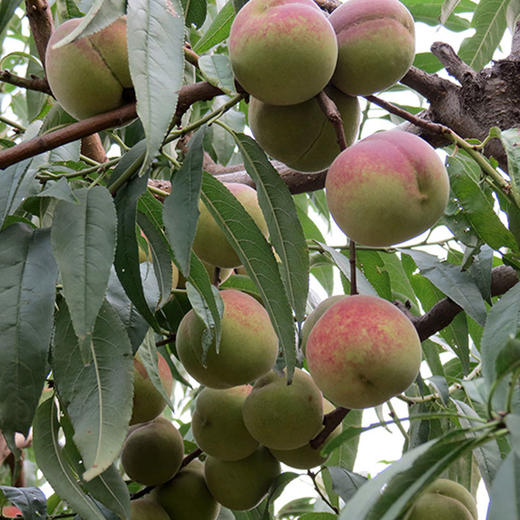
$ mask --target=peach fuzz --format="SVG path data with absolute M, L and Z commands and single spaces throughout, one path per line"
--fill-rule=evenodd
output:
M 325 396 L 338 406 L 354 409 L 366 408 L 378 405 L 407 389 L 417 376 L 421 360 L 421 344 L 417 333 L 411 322 L 402 312 L 389 302 L 377 297 L 361 295 L 347 297 L 336 303 L 326 311 L 313 328 L 307 341 L 306 354 L 309 370 L 314 380 Z
M 249 106 L 249 123 L 254 136 L 257 141 L 268 154 L 292 168 L 304 172 L 315 172 L 328 168 L 340 151 L 335 130 L 333 126 L 322 111 L 316 98 L 295 105 L 285 106 L 278 106 L 265 104 L 251 96 Z M 351 145 L 355 140 L 359 126 L 360 112 L 358 98 L 345 95 L 334 87 L 327 87 L 326 93 L 335 103 L 341 115 L 347 144 Z
M 197 224 L 193 245 L 194 252 L 204 261 L 215 266 L 226 268 L 232 268 L 241 265 L 241 261 L 218 224 L 204 204 L 200 202 L 199 207 L 200 215 Z M 267 225 L 260 207 L 258 201 L 256 190 L 244 184 L 236 183 L 223 183 L 243 206 L 256 223 L 262 233 L 267 236 L 268 232 Z
M 45 62 L 47 78 L 52 91 L 60 105 L 75 118 L 82 119 L 117 108 L 124 103 L 124 90 L 132 87 L 128 63 L 126 32 L 126 18 L 123 17 L 99 32 L 58 48 L 52 47 L 76 28 L 82 19 L 70 19 L 59 26 L 52 34 L 47 47 Z
M 384 247 L 403 242 L 420 234 L 436 223 L 443 213 L 448 201 L 449 191 L 449 178 L 443 163 L 432 147 L 419 137 L 399 130 L 391 130 L 372 135 L 343 151 L 332 164 L 328 171 L 325 185 L 329 209 L 338 226 L 353 240 L 369 246 Z
M 218 354 L 213 343 L 209 348 L 205 361 L 203 360 L 202 339 L 205 329 L 202 321 L 191 309 L 183 318 L 178 328 L 176 344 L 178 355 L 188 373 L 202 384 L 212 388 L 225 388 L 248 383 L 268 372 L 274 366 L 278 353 L 278 339 L 265 309 L 256 299 L 240 291 L 229 289 L 220 292 L 224 303 L 224 312 L 222 320 L 222 336 Z
M 229 53 L 234 74 L 237 80 L 247 92 L 264 102 L 275 105 L 292 105 L 308 100 L 320 92 L 330 80 L 335 69 L 337 58 L 337 42 L 335 33 L 327 18 L 312 0 L 250 0 L 240 10 L 232 24 L 229 40 Z
M 405 6 L 397 0 L 348 0 L 334 11 L 330 19 L 338 38 L 338 63 L 331 82 L 338 88 L 349 95 L 367 95 L 390 87 L 404 76 L 412 64 L 415 56 L 415 39 L 414 20 Z

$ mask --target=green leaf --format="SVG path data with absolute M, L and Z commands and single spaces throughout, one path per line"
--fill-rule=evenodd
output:
M 504 421 L 509 431 L 511 438 L 511 444 L 512 448 L 516 453 L 516 455 L 520 457 L 520 415 L 518 414 L 510 413 L 505 417 Z
M 2 0 L 0 7 L 0 34 L 4 32 L 10 21 L 16 9 L 21 2 L 21 0 Z
M 347 503 L 362 485 L 366 483 L 367 478 L 341 467 L 328 466 L 331 477 L 334 491 Z
M 518 520 L 520 517 L 520 458 L 516 452 L 512 451 L 503 462 L 498 471 L 490 493 L 490 503 L 487 516 L 487 520 Z
M 471 447 L 473 440 L 468 440 L 458 434 L 459 438 L 449 439 L 460 432 L 450 432 L 449 436 L 425 443 L 405 453 L 400 460 L 394 463 L 379 475 L 362 486 L 341 512 L 338 520 L 345 520 L 354 518 L 368 520 L 395 520 L 400 518 L 418 494 L 457 458 Z
M 384 268 L 384 264 L 378 251 L 370 250 L 357 250 L 357 264 L 358 264 L 370 283 L 376 290 L 379 296 L 390 301 L 392 300 L 391 285 L 391 280 L 388 273 Z
M 232 0 L 229 0 L 219 12 L 199 41 L 195 45 L 193 50 L 199 54 L 202 54 L 227 39 L 229 35 L 232 22 L 235 16 L 235 11 L 233 5 Z
M 262 300 L 277 334 L 285 359 L 288 377 L 291 379 L 296 360 L 296 345 L 295 326 L 291 310 L 282 282 L 276 261 L 269 245 L 253 220 L 232 194 L 217 180 L 208 174 L 203 173 L 202 200 L 223 231 L 228 241 L 236 251 L 245 268 L 261 294 Z
M 30 428 L 47 373 L 47 357 L 51 336 L 55 297 L 55 286 L 57 279 L 57 269 L 51 250 L 49 230 L 34 230 L 24 224 L 13 224 L 0 234 L 0 335 L 1 339 L 0 360 L 0 429 L 9 432 L 20 432 L 26 434 Z
M 516 192 L 516 197 L 520 197 L 520 129 L 516 128 L 512 128 L 502 132 L 500 132 L 500 138 L 506 152 L 508 160 L 508 173 L 510 177 L 513 191 Z
M 71 189 L 69 184 L 66 179 L 63 177 L 56 181 L 51 181 L 47 182 L 44 190 L 37 195 L 37 197 L 49 197 L 54 198 L 57 200 L 61 200 L 72 203 L 78 203 L 78 199 L 75 197 L 74 193 Z
M 12 214 L 26 198 L 37 193 L 38 189 L 35 181 L 36 169 L 31 167 L 32 159 L 27 159 L 0 171 L 0 228 L 1 228 L 7 216 Z
M 141 344 L 149 328 L 148 324 L 138 311 L 126 294 L 116 274 L 114 267 L 111 268 L 106 297 L 107 301 L 117 313 L 125 329 L 130 341 L 132 348 L 132 354 L 136 352 Z
M 33 443 L 36 462 L 46 478 L 57 494 L 71 506 L 77 514 L 81 515 L 83 520 L 105 520 L 99 509 L 91 498 L 84 493 L 75 474 L 71 468 L 60 444 L 59 431 L 59 424 L 57 418 L 57 410 L 54 399 L 50 398 L 41 403 L 37 410 L 33 426 Z
M 328 247 L 325 243 L 316 242 L 330 257 L 335 264 L 346 279 L 350 281 L 350 266 L 349 259 L 344 255 L 335 249 Z M 370 283 L 362 272 L 356 267 L 357 288 L 359 293 L 367 295 L 378 296 L 377 292 Z
M 265 507 L 263 516 L 263 520 L 270 520 L 273 516 L 274 501 L 279 497 L 284 490 L 287 485 L 294 480 L 300 476 L 300 474 L 292 472 L 284 472 L 277 476 L 271 486 L 266 499 Z
M 202 126 L 189 141 L 189 149 L 181 167 L 173 176 L 171 193 L 165 200 L 163 206 L 163 219 L 168 239 L 180 269 L 184 276 L 188 276 L 191 258 L 191 251 L 198 218 L 200 213 L 198 207 L 200 196 L 203 161 L 203 143 L 206 127 Z
M 416 53 L 413 64 L 416 67 L 425 71 L 429 73 L 433 73 L 437 72 L 443 68 L 443 66 L 436 56 L 435 56 L 430 52 L 426 52 L 422 53 Z
M 73 193 L 78 200 L 77 204 L 61 201 L 56 206 L 51 233 L 52 245 L 63 283 L 63 290 L 70 312 L 75 331 L 79 341 L 81 357 L 85 363 L 90 361 L 90 345 L 92 330 L 105 295 L 116 244 L 116 214 L 112 198 L 108 190 L 100 185 L 89 189 L 83 188 Z
M 414 250 L 407 250 L 402 252 L 404 252 L 412 257 L 420 270 L 422 275 L 428 279 L 441 291 L 459 305 L 478 323 L 483 325 L 486 319 L 486 307 L 480 291 L 469 273 L 460 270 L 460 267 L 446 262 L 439 262 L 438 258 L 425 252 Z
M 206 0 L 182 0 L 182 4 L 185 15 L 185 22 L 187 27 L 189 27 L 193 24 L 197 28 L 201 27 L 204 22 L 206 18 L 207 12 L 207 5 Z
M 457 6 L 460 2 L 462 0 L 445 0 L 442 6 L 441 12 L 440 23 L 444 25 L 449 17 L 455 10 Z
M 339 448 L 334 450 L 325 464 L 327 466 L 338 466 L 349 470 L 353 470 L 358 450 L 359 441 L 359 437 L 354 437 L 348 442 L 343 443 Z M 362 422 L 363 410 L 350 410 L 346 417 L 342 420 L 342 429 L 345 430 L 352 427 L 358 428 L 361 427 Z
M 131 346 L 116 312 L 105 301 L 96 321 L 91 346 L 92 363 L 86 367 L 81 361 L 77 342 L 71 325 L 69 313 L 65 305 L 61 306 L 56 319 L 56 336 L 53 350 L 52 363 L 56 386 L 61 399 L 71 419 L 74 429 L 74 442 L 81 453 L 86 470 L 82 477 L 87 481 L 99 475 L 110 466 L 121 450 L 132 411 L 133 368 Z
M 517 251 L 517 246 L 513 235 L 502 223 L 493 208 L 492 203 L 482 191 L 478 182 L 472 175 L 471 170 L 478 167 L 473 161 L 460 155 L 448 157 L 448 169 L 451 187 L 458 201 L 464 210 L 464 214 L 479 237 L 494 249 L 498 249 L 504 246 Z
M 151 311 L 144 292 L 138 258 L 138 249 L 136 233 L 136 216 L 137 200 L 146 189 L 147 183 L 147 176 L 134 178 L 119 189 L 116 195 L 115 201 L 117 213 L 117 234 L 118 238 L 115 257 L 115 266 L 119 279 L 127 294 L 136 307 L 138 311 L 157 332 L 160 328 L 154 315 Z
M 309 285 L 308 276 L 309 265 L 308 252 L 302 227 L 298 219 L 293 199 L 287 187 L 267 158 L 264 152 L 253 139 L 243 134 L 233 134 L 243 159 L 246 170 L 255 183 L 258 196 L 258 200 L 268 226 L 270 239 L 281 261 L 280 270 L 289 301 L 295 312 L 297 321 L 303 321 Z
M 506 27 L 506 11 L 510 0 L 481 0 L 478 5 L 472 19 L 471 26 L 476 29 L 476 33 L 463 41 L 459 50 L 458 55 L 469 65 L 476 71 L 480 71 L 492 58 L 504 34 Z
M 54 48 L 61 47 L 78 39 L 82 38 L 100 31 L 118 19 L 126 13 L 126 0 L 94 0 L 89 10 L 75 29 L 54 45 Z
M 520 328 L 520 284 L 516 284 L 502 296 L 500 300 L 489 310 L 481 341 L 482 371 L 489 391 L 497 376 L 496 365 L 497 359 L 502 349 L 506 348 L 509 340 L 516 336 Z
M 46 517 L 46 498 L 43 492 L 39 489 L 35 487 L 22 488 L 18 487 L 0 486 L 0 492 L 4 495 L 7 500 L 20 509 L 24 520 L 45 519 Z
M 141 172 L 145 171 L 158 152 L 162 144 L 176 110 L 178 95 L 183 80 L 184 62 L 184 16 L 180 0 L 128 0 L 127 29 L 130 72 L 137 99 L 137 112 L 142 123 L 146 137 L 147 150 Z
M 161 380 L 158 368 L 158 363 L 157 348 L 155 344 L 155 339 L 153 331 L 149 331 L 138 351 L 139 357 L 144 366 L 149 379 L 162 396 L 166 403 L 173 412 L 174 410 L 171 400 L 171 396 L 166 391 Z
M 338 518 L 337 515 L 331 513 L 327 513 L 323 512 L 324 513 L 306 513 L 299 517 L 298 516 L 299 520 L 334 520 Z
M 206 80 L 211 84 L 219 88 L 228 95 L 235 95 L 236 93 L 234 78 L 229 57 L 222 54 L 211 55 L 201 56 L 198 61 L 201 72 Z
M 479 253 L 474 258 L 470 270 L 473 277 L 480 290 L 483 297 L 490 305 L 491 303 L 491 276 L 493 264 L 493 250 L 488 246 L 484 244 L 481 248 Z

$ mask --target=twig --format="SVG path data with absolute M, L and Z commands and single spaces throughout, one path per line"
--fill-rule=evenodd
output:
M 183 460 L 181 464 L 181 468 L 182 468 L 186 466 L 192 461 L 197 458 L 203 453 L 201 449 L 197 448 L 186 456 Z
M 345 150 L 347 148 L 347 144 L 341 115 L 334 101 L 322 90 L 318 95 L 317 98 L 318 103 L 322 111 L 334 127 L 336 134 L 339 147 L 341 151 Z
M 317 482 L 316 477 L 317 475 L 313 472 L 311 470 L 307 470 L 307 474 L 311 479 L 313 483 L 315 489 L 318 494 L 323 501 L 338 515 L 339 511 L 327 498 L 323 493 L 320 488 Z
M 322 9 L 328 12 L 332 12 L 338 7 L 342 4 L 340 2 L 336 0 L 314 0 L 317 5 Z
M 323 421 L 324 427 L 317 436 L 312 439 L 309 444 L 312 448 L 316 449 L 323 445 L 328 437 L 337 426 L 341 423 L 344 418 L 350 411 L 350 409 L 339 407 L 334 410 L 328 414 L 324 415 Z
M 477 74 L 474 69 L 462 61 L 462 59 L 458 56 L 454 50 L 449 44 L 442 42 L 434 42 L 431 47 L 432 52 L 445 67 L 448 73 L 462 84 L 464 84 L 475 81 Z
M 176 336 L 176 334 L 169 334 L 168 337 L 155 343 L 156 347 L 157 347 L 169 344 L 170 343 L 175 340 Z
M 53 31 L 53 20 L 51 11 L 49 6 L 47 0 L 26 0 L 26 12 L 28 17 L 32 35 L 36 45 L 40 59 L 44 68 L 45 68 L 45 56 L 47 44 Z
M 21 132 L 22 132 L 26 131 L 24 127 L 18 123 L 7 118 L 1 115 L 0 116 L 0 122 L 12 127 Z
M 349 252 L 350 274 L 350 295 L 354 295 L 358 294 L 357 287 L 356 259 L 356 244 L 354 240 L 350 239 L 349 242 Z
M 0 81 L 16 86 L 30 90 L 39 91 L 51 95 L 51 91 L 46 79 L 38 78 L 37 77 L 27 78 L 21 77 L 13 74 L 7 70 L 0 70 Z

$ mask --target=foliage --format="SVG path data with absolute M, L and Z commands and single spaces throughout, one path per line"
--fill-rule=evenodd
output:
M 247 134 L 247 106 L 233 81 L 226 42 L 232 20 L 242 2 L 209 0 L 130 0 L 126 2 L 56 0 L 51 7 L 55 21 L 87 14 L 77 33 L 95 31 L 128 12 L 130 65 L 136 93 L 139 120 L 99 134 L 111 160 L 102 164 L 81 153 L 79 140 L 0 169 L 0 429 L 15 455 L 14 434 L 32 432 L 34 447 L 26 451 L 27 487 L 14 487 L 18 472 L 0 472 L 0 506 L 13 503 L 26 519 L 77 513 L 85 520 L 128 516 L 130 496 L 141 488 L 135 483 L 124 482 L 118 458 L 131 415 L 132 357 L 146 338 L 147 369 L 156 385 L 159 381 L 153 341 L 166 356 L 175 379 L 173 418 L 183 434 L 187 450 L 195 448 L 188 423 L 198 387 L 190 383 L 175 351 L 175 332 L 182 317 L 192 306 L 207 326 L 208 342 L 221 335 L 222 302 L 202 264 L 191 249 L 198 213 L 197 205 L 200 197 L 237 251 L 248 275 L 234 273 L 222 286 L 244 290 L 263 301 L 280 341 L 279 368 L 287 367 L 289 375 L 304 362 L 298 344 L 302 321 L 325 296 L 338 291 L 338 282 L 348 292 L 353 282 L 347 242 L 330 238 L 332 222 L 322 190 L 292 195 L 261 148 Z M 481 477 L 490 495 L 489 520 L 520 519 L 520 283 L 496 293 L 493 277 L 503 268 L 520 268 L 520 165 L 518 129 L 493 130 L 491 136 L 501 139 L 508 156 L 508 175 L 481 154 L 482 148 L 475 140 L 444 148 L 451 185 L 450 202 L 441 220 L 427 234 L 398 248 L 358 248 L 356 273 L 358 291 L 401 303 L 415 316 L 434 312 L 448 298 L 464 311 L 423 339 L 423 373 L 400 399 L 410 406 L 403 418 L 379 409 L 379 422 L 361 425 L 360 413 L 351 411 L 343 421 L 343 432 L 323 448 L 332 457 L 319 474 L 282 473 L 258 508 L 247 512 L 222 511 L 221 519 L 399 519 L 425 486 L 445 474 L 474 491 Z M 459 55 L 477 71 L 489 63 L 520 8 L 515 0 L 403 1 L 417 21 L 458 33 L 471 27 L 476 31 L 462 42 Z M 0 150 L 60 128 L 68 118 L 47 94 L 19 87 L 1 81 Z M 42 73 L 42 65 L 26 27 L 24 7 L 19 0 L 4 0 L 0 7 L 1 68 L 20 76 Z M 396 423 L 404 436 L 403 457 L 369 480 L 353 471 L 360 435 Z M 269 243 L 237 202 L 208 171 L 233 172 L 240 163 L 256 185 L 270 234 Z M 195 102 L 172 127 L 181 86 L 204 81 L 220 88 L 225 95 Z M 289 482 L 310 477 L 319 494 L 272 505 Z M 365 136 L 368 128 L 387 128 L 390 115 L 365 101 L 360 135 Z M 409 113 L 416 114 L 423 108 L 423 99 L 401 84 L 382 97 L 406 89 Z M 414 65 L 430 73 L 442 67 L 431 53 L 418 54 Z M 139 264 L 140 229 L 145 233 L 154 262 Z M 186 278 L 186 289 L 172 289 L 172 261 Z M 150 179 L 173 182 L 171 195 L 149 183 Z M 57 494 L 45 498 L 40 489 L 47 481 Z M 194 51 L 201 54 L 197 67 L 188 54 Z

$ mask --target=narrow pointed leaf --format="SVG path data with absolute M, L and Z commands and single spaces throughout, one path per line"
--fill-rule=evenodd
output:
M 231 193 L 217 180 L 208 174 L 203 173 L 202 200 L 223 231 L 227 239 L 235 250 L 248 273 L 260 292 L 263 303 L 269 315 L 274 328 L 278 336 L 287 367 L 288 377 L 291 379 L 296 360 L 296 349 L 295 326 L 290 306 L 282 282 L 276 261 L 269 245 L 253 220 Z
M 194 45 L 194 51 L 200 54 L 204 53 L 216 45 L 217 45 L 226 39 L 229 35 L 232 22 L 235 16 L 235 12 L 232 1 L 233 0 L 229 0 L 219 12 L 200 40 Z
M 211 84 L 219 88 L 228 95 L 236 95 L 236 89 L 230 60 L 228 56 L 221 54 L 215 54 L 213 55 L 206 55 L 199 58 L 198 62 L 201 72 L 206 80 Z
M 2 33 L 9 23 L 16 9 L 21 2 L 21 0 L 2 0 L 0 7 L 0 34 Z
M 92 363 L 87 366 L 83 365 L 79 356 L 79 349 L 66 306 L 61 307 L 56 319 L 56 336 L 53 350 L 52 363 L 56 386 L 61 399 L 67 410 L 74 428 L 74 441 L 82 456 L 86 470 L 82 477 L 87 481 L 99 475 L 110 466 L 119 453 L 125 437 L 131 413 L 132 405 L 133 370 L 131 346 L 123 327 L 115 311 L 105 302 L 96 321 L 91 348 Z
M 33 487 L 24 488 L 4 486 L 0 486 L 0 490 L 7 499 L 21 511 L 24 520 L 44 520 L 46 517 L 46 497 L 40 489 Z
M 289 301 L 299 322 L 304 320 L 309 284 L 308 276 L 309 266 L 309 258 L 305 238 L 302 227 L 298 219 L 295 205 L 287 186 L 278 173 L 271 164 L 264 152 L 253 139 L 246 135 L 233 133 L 234 137 L 242 156 L 246 170 L 255 183 L 260 205 L 268 226 L 270 239 L 281 261 L 280 270 Z
M 442 6 L 440 21 L 441 24 L 445 24 L 447 20 L 454 11 L 461 0 L 445 0 Z
M 79 339 L 81 356 L 84 362 L 90 362 L 90 348 L 91 334 L 106 291 L 110 270 L 114 257 L 116 238 L 116 214 L 112 197 L 106 188 L 99 186 L 89 189 L 84 188 L 73 192 L 78 200 L 78 204 L 60 201 L 56 208 L 51 235 L 54 254 L 62 277 L 64 294 L 69 308 L 75 332 Z
M 487 516 L 487 520 L 518 520 L 520 517 L 520 458 L 516 452 L 511 451 L 499 469 L 491 490 L 490 497 L 490 503 Z
M 146 156 L 141 172 L 145 171 L 160 148 L 176 110 L 179 90 L 182 84 L 184 72 L 184 19 L 182 6 L 179 0 L 128 0 L 127 29 L 130 72 L 137 99 L 137 112 L 144 128 L 147 146 Z
M 57 418 L 57 410 L 53 398 L 45 400 L 38 408 L 35 416 L 34 425 L 33 442 L 36 461 L 43 474 L 58 495 L 70 505 L 83 520 L 105 520 L 103 515 L 90 497 L 85 494 L 81 487 L 77 477 L 71 468 L 60 444 L 59 433 L 59 424 Z
M 34 230 L 24 224 L 14 224 L 0 234 L 0 372 L 0 430 L 27 434 L 34 415 L 47 373 L 47 358 L 50 342 L 53 319 L 57 273 L 57 268 L 52 255 L 49 230 Z
M 198 218 L 200 213 L 198 207 L 200 196 L 203 160 L 203 143 L 206 127 L 204 126 L 196 132 L 190 140 L 188 152 L 181 167 L 173 176 L 171 194 L 165 199 L 163 207 L 163 219 L 168 239 L 183 276 L 188 276 L 191 256 L 191 250 Z

